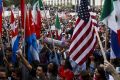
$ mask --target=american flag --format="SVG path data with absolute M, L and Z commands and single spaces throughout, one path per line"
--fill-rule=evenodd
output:
M 96 19 L 97 15 L 95 12 L 90 12 L 91 18 L 92 18 L 92 22 L 93 26 L 96 26 L 97 28 L 98 24 L 98 23 Z
M 78 18 L 76 22 L 76 26 L 73 33 L 72 38 L 72 42 L 69 49 L 70 58 L 76 62 L 76 63 L 80 65 L 84 63 L 89 55 L 92 53 L 95 47 L 96 41 L 96 37 L 95 32 L 92 26 L 92 19 L 89 12 L 88 7 L 88 0 L 81 0 L 78 11 Z

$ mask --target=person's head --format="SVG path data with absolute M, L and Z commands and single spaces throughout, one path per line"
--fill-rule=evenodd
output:
M 14 67 L 14 66 L 10 61 L 9 63 L 9 70 L 12 71 Z
M 43 73 L 43 68 L 40 66 L 38 66 L 36 70 L 36 76 L 40 76 L 43 75 L 44 71 Z
M 11 57 L 12 53 L 12 48 L 11 47 L 7 47 L 6 50 L 6 57 Z
M 7 76 L 5 72 L 0 72 L 0 80 L 7 80 Z
M 10 75 L 14 78 L 13 79 L 17 80 L 21 80 L 21 73 L 20 69 L 16 68 L 12 70 L 12 74 Z
M 48 72 L 52 74 L 53 75 L 57 76 L 58 71 L 58 67 L 57 64 L 53 63 L 55 62 L 50 62 L 48 65 Z
M 92 54 L 90 57 L 91 62 L 92 61 L 94 61 L 94 56 Z
M 41 63 L 37 60 L 33 60 L 31 63 L 31 65 L 34 66 L 32 67 L 36 69 L 40 64 Z
M 92 80 L 90 76 L 90 73 L 87 71 L 83 71 L 80 73 L 82 80 Z
M 36 76 L 44 76 L 44 75 L 47 71 L 47 69 L 45 65 L 39 65 L 36 69 Z
M 99 80 L 107 80 L 106 77 L 105 71 L 103 67 L 99 66 L 98 66 L 95 71 L 95 73 L 94 73 L 97 78 L 99 78 Z
M 0 68 L 0 80 L 7 80 L 7 77 L 6 72 L 4 68 Z

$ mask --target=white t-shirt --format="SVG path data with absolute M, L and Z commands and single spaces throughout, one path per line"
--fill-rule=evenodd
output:
M 114 79 L 110 74 L 109 76 L 109 80 L 114 80 Z

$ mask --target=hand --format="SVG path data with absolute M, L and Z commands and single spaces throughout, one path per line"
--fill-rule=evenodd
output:
M 107 61 L 104 62 L 104 67 L 106 71 L 110 72 L 112 76 L 114 79 L 115 80 L 120 80 L 120 76 L 119 75 L 116 71 L 113 65 L 112 65 Z
M 6 61 L 7 61 L 7 59 L 4 55 L 3 60 Z
M 112 74 L 113 73 L 117 72 L 116 71 L 113 65 L 111 64 L 107 61 L 105 61 L 104 64 L 104 69 Z
M 22 57 L 23 55 L 22 54 L 22 50 L 20 49 L 15 52 L 17 52 L 17 56 L 18 56 Z

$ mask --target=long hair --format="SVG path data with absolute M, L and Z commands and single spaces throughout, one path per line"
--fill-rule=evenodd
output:
M 106 76 L 107 78 L 106 74 L 105 69 L 104 71 L 103 67 L 97 67 L 98 72 L 100 75 L 101 80 L 107 80 L 107 79 Z
M 49 71 L 51 73 L 53 74 L 51 75 L 57 76 L 58 72 L 58 65 L 56 63 L 52 62 L 51 61 L 48 65 L 51 63 L 53 64 L 52 70 L 51 68 Z
M 69 59 L 65 59 L 65 62 L 64 69 L 68 69 L 72 70 L 72 67 L 70 62 Z

